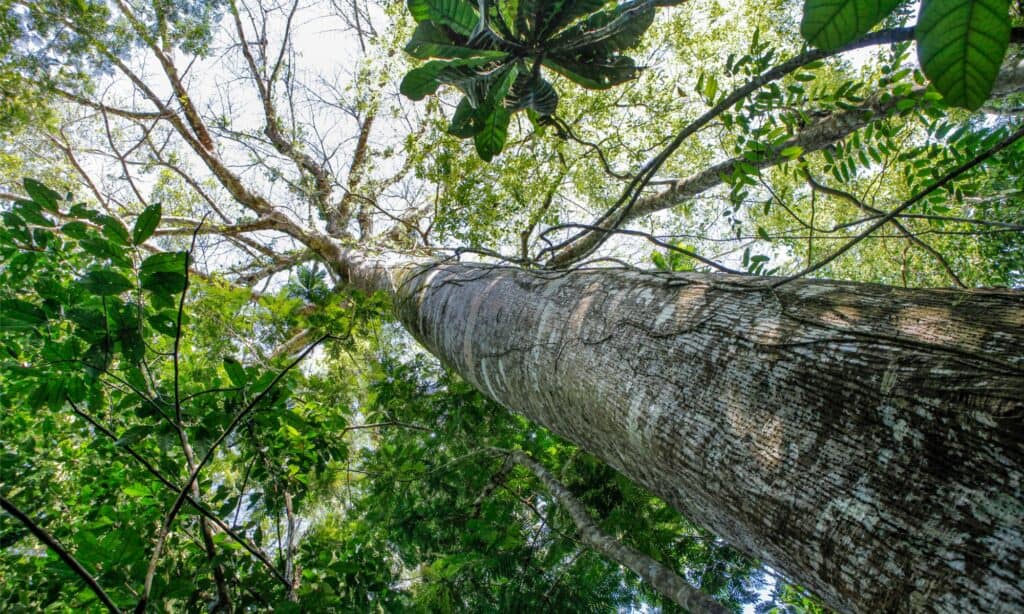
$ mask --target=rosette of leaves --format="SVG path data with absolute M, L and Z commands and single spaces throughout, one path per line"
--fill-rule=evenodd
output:
M 416 101 L 434 93 L 442 83 L 454 86 L 464 94 L 452 117 L 448 132 L 462 138 L 473 138 L 480 158 L 489 161 L 504 148 L 511 114 L 524 109 L 535 123 L 542 123 L 555 113 L 559 96 L 541 69 L 545 67 L 589 89 L 606 89 L 637 77 L 639 68 L 633 59 L 621 53 L 635 46 L 652 23 L 656 6 L 675 5 L 682 0 L 635 0 L 613 5 L 605 0 L 480 0 L 476 6 L 468 0 L 408 0 L 408 7 L 418 25 L 405 50 L 416 58 L 431 60 L 406 74 L 400 92 Z

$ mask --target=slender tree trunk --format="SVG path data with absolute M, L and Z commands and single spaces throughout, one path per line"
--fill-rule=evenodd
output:
M 724 539 L 812 588 L 834 607 L 844 611 L 1024 611 L 1024 497 L 1024 294 L 1008 291 L 906 290 L 867 284 L 801 280 L 772 289 L 770 279 L 701 274 L 661 275 L 609 270 L 544 273 L 469 264 L 400 269 L 393 285 L 382 266 L 362 264 L 351 278 L 365 286 L 393 286 L 398 317 L 427 348 L 495 401 L 540 423 L 600 457 Z

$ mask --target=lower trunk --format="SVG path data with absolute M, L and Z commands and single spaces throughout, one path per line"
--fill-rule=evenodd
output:
M 848 611 L 1024 611 L 1024 502 L 1024 297 L 1018 292 L 904 290 L 874 285 L 801 280 L 771 290 L 768 279 L 699 274 L 661 275 L 609 270 L 548 273 L 471 265 L 443 265 L 404 271 L 395 293 L 398 317 L 427 348 L 494 400 L 536 421 L 600 457 L 724 539 L 810 587 L 835 608 Z

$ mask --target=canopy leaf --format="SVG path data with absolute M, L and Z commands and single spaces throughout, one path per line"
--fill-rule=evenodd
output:
M 927 0 L 923 3 L 916 32 L 919 61 L 925 74 L 949 104 L 974 109 L 979 108 L 990 93 L 1009 42 L 1011 26 L 1008 15 L 1009 0 Z
M 979 108 L 991 91 L 1009 43 L 1011 29 L 1009 0 L 923 0 L 915 32 L 919 60 L 923 71 L 948 104 L 973 110 Z M 900 5 L 902 0 L 805 0 L 800 32 L 807 41 L 827 51 L 833 51 L 861 37 Z
M 898 6 L 902 0 L 805 0 L 804 13 L 801 23 L 801 33 L 805 39 L 816 46 L 829 51 L 835 50 L 865 34 Z
M 606 8 L 607 2 L 600 0 L 527 0 L 481 3 L 480 8 L 467 0 L 408 0 L 408 7 L 418 25 L 405 50 L 415 58 L 432 60 L 406 74 L 400 92 L 416 101 L 435 92 L 441 84 L 452 85 L 465 94 L 450 123 L 449 132 L 461 138 L 473 137 L 479 156 L 488 161 L 503 149 L 510 115 L 526 108 L 543 120 L 556 113 L 559 97 L 552 84 L 540 74 L 544 66 L 584 87 L 602 90 L 635 78 L 639 69 L 633 59 L 621 53 L 637 45 L 653 21 L 655 7 L 677 4 L 679 0 L 634 0 Z

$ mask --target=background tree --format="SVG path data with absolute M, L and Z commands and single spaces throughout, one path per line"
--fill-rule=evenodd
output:
M 882 52 L 871 62 L 801 47 L 793 3 L 689 3 L 664 14 L 630 56 L 649 69 L 611 91 L 587 92 L 554 75 L 558 113 L 509 121 L 502 154 L 489 166 L 448 130 L 459 107 L 444 91 L 416 106 L 398 96 L 391 76 L 411 67 L 393 45 L 425 36 L 399 5 L 123 2 L 13 3 L 4 11 L 5 82 L 30 84 L 45 96 L 13 98 L 2 127 L 18 131 L 2 158 L 10 206 L 4 213 L 5 423 L 4 494 L 102 581 L 117 603 L 224 609 L 247 607 L 516 607 L 540 603 L 623 604 L 641 599 L 703 604 L 690 582 L 730 605 L 753 601 L 750 565 L 638 488 L 643 485 L 742 549 L 809 584 L 837 608 L 989 607 L 1021 601 L 1019 533 L 1021 306 L 1017 293 L 900 292 L 757 275 L 821 275 L 905 285 L 1019 285 L 1021 228 L 1018 112 L 1022 73 L 1013 47 L 979 113 L 952 111 L 908 60 L 908 9 L 889 16 L 889 28 L 849 44 Z M 398 330 L 380 322 L 393 298 L 399 319 L 475 388 L 557 431 L 628 474 L 629 481 L 519 418 L 506 416 L 448 376 L 394 372 L 412 351 L 385 351 Z M 40 582 L 28 569 L 67 569 L 58 559 L 35 556 L 23 531 L 8 523 L 7 563 L 24 581 L 19 604 L 86 602 L 75 583 Z M 734 381 L 709 383 L 688 405 L 653 381 L 681 383 L 711 366 Z M 306 44 L 338 29 L 348 32 L 335 56 L 319 62 Z M 574 270 L 650 260 L 662 273 Z M 616 565 L 638 571 L 647 585 L 639 589 Z M 975 506 L 946 505 L 961 487 Z M 471 5 L 439 3 L 433 11 L 476 11 Z M 759 463 L 766 473 L 723 472 Z M 708 275 L 708 270 L 747 272 L 743 278 Z M 688 308 L 689 293 L 714 309 Z M 821 386 L 794 396 L 802 380 Z M 635 395 L 615 396 L 643 379 Z

